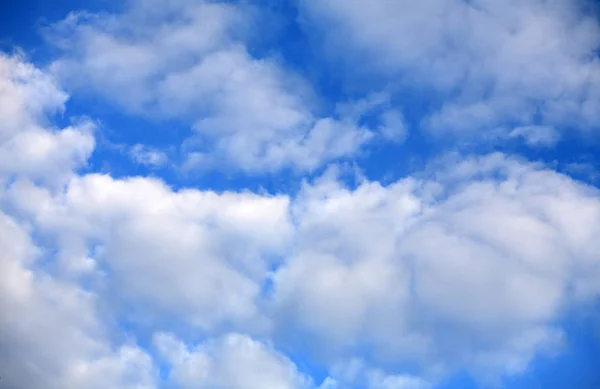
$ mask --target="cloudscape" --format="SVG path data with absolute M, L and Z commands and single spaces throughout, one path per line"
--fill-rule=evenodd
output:
M 7 0 L 0 6 L 0 389 L 600 389 L 600 3 L 593 0 L 94 0 Z

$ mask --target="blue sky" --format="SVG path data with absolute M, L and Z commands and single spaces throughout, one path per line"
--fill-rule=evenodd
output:
M 312 389 L 597 388 L 600 383 L 600 238 L 600 25 L 598 4 L 587 0 L 313 1 L 106 0 L 45 2 L 38 0 L 0 3 L 0 347 L 1 384 L 7 388 L 238 389 Z

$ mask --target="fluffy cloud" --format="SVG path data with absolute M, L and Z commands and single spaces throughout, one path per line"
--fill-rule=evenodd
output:
M 79 285 L 56 278 L 43 270 L 43 261 L 48 260 L 42 249 L 35 246 L 26 231 L 7 215 L 0 213 L 0 302 L 3 310 L 0 316 L 0 357 L 3 385 L 9 388 L 44 387 L 53 389 L 64 388 L 92 389 L 108 386 L 113 387 L 147 389 L 154 388 L 155 375 L 150 357 L 133 345 L 126 345 L 113 349 L 109 337 L 96 310 L 96 295 L 86 290 Z
M 20 55 L 8 56 L 0 52 L 0 181 L 12 174 L 26 175 L 33 179 L 37 179 L 57 181 L 63 176 L 86 162 L 94 147 L 94 139 L 92 135 L 93 124 L 85 120 L 80 120 L 71 126 L 63 129 L 56 128 L 48 122 L 48 116 L 63 111 L 67 95 L 59 89 L 53 79 L 27 62 Z
M 560 346 L 563 334 L 556 322 L 567 309 L 598 297 L 600 281 L 599 242 L 595 238 L 600 232 L 600 196 L 598 191 L 575 182 L 565 176 L 497 154 L 466 160 L 446 160 L 430 169 L 435 175 L 429 178 L 406 178 L 385 188 L 376 182 L 365 181 L 352 191 L 330 177 L 306 187 L 293 206 L 297 226 L 294 255 L 275 273 L 273 303 L 280 315 L 283 342 L 291 327 L 295 333 L 302 333 L 316 355 L 330 361 L 349 355 L 369 355 L 370 361 L 385 366 L 419 363 L 426 375 L 433 377 L 448 369 L 465 368 L 484 376 L 520 373 L 536 353 Z
M 19 55 L 9 56 L 2 54 L 0 58 L 0 182 L 0 286 L 0 360 L 3 385 L 12 388 L 38 387 L 55 388 L 97 388 L 106 386 L 128 388 L 154 388 L 154 375 L 152 361 L 146 354 L 134 345 L 114 346 L 102 319 L 98 314 L 97 295 L 79 284 L 57 276 L 51 271 L 53 259 L 50 249 L 37 244 L 31 237 L 32 226 L 24 220 L 9 214 L 13 210 L 5 190 L 11 182 L 22 180 L 39 182 L 53 192 L 73 175 L 73 169 L 85 163 L 94 146 L 91 124 L 85 122 L 63 129 L 55 128 L 48 119 L 55 113 L 63 110 L 67 95 L 57 87 L 53 79 L 27 62 Z
M 150 389 L 158 386 L 158 375 L 153 358 L 135 344 L 135 339 L 125 340 L 117 323 L 137 319 L 154 331 L 164 313 L 176 319 L 173 328 L 186 321 L 204 330 L 241 321 L 247 331 L 257 315 L 256 301 L 261 292 L 262 281 L 284 247 L 290 234 L 287 197 L 261 196 L 249 193 L 217 193 L 194 190 L 173 191 L 160 181 L 142 178 L 119 180 L 100 175 L 77 175 L 72 170 L 84 162 L 94 145 L 90 133 L 80 133 L 86 147 L 78 158 L 71 158 L 77 142 L 61 142 L 67 134 L 75 135 L 75 129 L 55 130 L 49 120 L 55 110 L 61 110 L 67 97 L 56 85 L 51 77 L 17 57 L 3 56 L 1 79 L 4 117 L 2 129 L 4 149 L 28 163 L 27 170 L 15 164 L 3 165 L 4 173 L 11 179 L 1 184 L 0 203 L 5 213 L 0 213 L 0 300 L 2 307 L 0 318 L 0 360 L 3 367 L 2 382 L 12 388 L 32 387 L 93 389 L 103 387 Z M 248 379 L 261 378 L 254 385 L 262 385 L 269 375 L 273 384 L 283 388 L 300 388 L 308 385 L 288 360 L 244 335 L 225 337 L 221 346 L 214 341 L 215 358 L 223 358 L 220 370 L 213 371 L 208 386 L 218 382 L 229 385 L 227 372 L 241 367 L 230 365 L 246 359 Z M 38 148 L 27 155 L 26 151 L 43 142 L 52 142 L 51 153 Z M 174 373 L 174 381 L 180 380 L 181 373 Z M 13 142 L 26 135 L 28 141 Z M 188 385 L 206 385 L 202 381 Z
M 24 182 L 17 182 L 8 190 L 7 197 L 15 209 L 32 219 L 41 234 L 55 241 L 58 248 L 57 254 L 66 273 L 75 273 L 91 261 L 92 268 L 109 274 L 107 289 L 117 302 L 126 304 L 135 320 L 156 322 L 162 317 L 175 317 L 207 331 L 231 322 L 248 322 L 256 318 L 256 300 L 260 297 L 262 284 L 269 268 L 281 253 L 291 232 L 287 211 L 288 201 L 286 197 L 265 197 L 248 193 L 217 193 L 192 190 L 174 192 L 159 181 L 143 178 L 115 180 L 107 176 L 89 175 L 72 179 L 63 193 L 53 196 L 49 192 Z
M 94 175 L 75 176 L 71 170 L 84 164 L 92 150 L 94 143 L 89 124 L 61 130 L 54 129 L 49 120 L 55 110 L 62 110 L 67 97 L 56 85 L 51 77 L 19 58 L 3 56 L 0 63 L 3 107 L 5 119 L 0 126 L 3 136 L 0 146 L 1 171 L 12 179 L 2 194 L 5 205 L 18 215 L 31 221 L 33 231 L 56 245 L 56 267 L 63 276 L 103 278 L 108 271 L 108 288 L 116 290 L 115 299 L 153 305 L 152 314 L 168 312 L 190 317 L 193 322 L 203 328 L 210 328 L 223 320 L 250 320 L 255 314 L 254 300 L 259 296 L 263 279 L 275 256 L 282 250 L 291 228 L 287 219 L 288 200 L 285 196 L 265 197 L 248 193 L 217 193 L 192 190 L 173 191 L 158 180 L 147 179 L 115 180 L 108 176 Z M 48 179 L 44 186 L 35 185 L 39 177 Z M 130 276 L 134 273 L 138 274 L 133 283 Z
M 381 77 L 400 93 L 410 90 L 425 91 L 427 100 L 435 107 L 422 122 L 431 131 L 489 138 L 506 135 L 516 123 L 521 126 L 537 125 L 554 126 L 567 129 L 577 127 L 585 131 L 600 126 L 600 94 L 600 67 L 597 55 L 600 44 L 600 28 L 591 9 L 595 6 L 586 0 L 466 1 L 459 0 L 394 1 L 379 0 L 371 2 L 335 0 L 321 1 L 303 0 L 299 4 L 317 29 L 309 30 L 328 43 L 327 50 L 333 56 L 359 62 L 362 69 L 371 70 L 374 77 Z
M 62 109 L 67 96 L 56 85 L 52 77 L 17 57 L 3 57 L 1 63 L 2 139 L 0 154 L 25 155 L 28 148 L 49 140 L 53 145 L 47 153 L 36 147 L 22 165 L 4 165 L 0 202 L 0 364 L 7 367 L 1 379 L 9 387 L 94 388 L 107 387 L 146 389 L 168 386 L 190 388 L 274 387 L 284 389 L 313 388 L 317 385 L 277 349 L 295 352 L 299 342 L 307 344 L 310 358 L 331 372 L 320 388 L 423 389 L 447 373 L 462 369 L 489 376 L 522 372 L 535 355 L 559 347 L 564 335 L 558 323 L 564 313 L 596 299 L 600 291 L 600 192 L 549 169 L 499 154 L 464 159 L 452 156 L 432 164 L 427 170 L 386 186 L 366 180 L 348 189 L 331 172 L 304 186 L 296 196 L 188 189 L 174 190 L 160 180 L 140 177 L 118 179 L 105 175 L 75 173 L 93 150 L 92 130 L 79 127 L 60 130 L 50 124 L 54 112 Z M 160 358 L 139 346 L 136 337 L 152 337 Z M 403 118 L 399 113 L 387 110 L 389 128 L 402 128 Z M 166 382 L 158 378 L 160 361 L 171 369 Z M 29 141 L 12 141 L 26 135 Z
M 144 116 L 193 123 L 194 134 L 182 147 L 186 168 L 212 168 L 224 162 L 250 172 L 276 171 L 288 167 L 303 171 L 311 171 L 330 160 L 352 155 L 374 136 L 374 132 L 344 118 L 320 116 L 309 86 L 297 76 L 285 70 L 274 58 L 254 58 L 245 46 L 244 39 L 253 13 L 251 8 L 207 1 L 181 1 L 169 2 L 147 1 L 129 1 L 123 14 L 107 15 L 73 14 L 50 29 L 48 35 L 50 41 L 64 50 L 65 56 L 52 64 L 53 72 L 74 90 L 86 90 L 103 95 L 112 103 Z
M 314 388 L 311 380 L 298 372 L 295 365 L 287 358 L 266 345 L 240 334 L 229 334 L 223 337 L 198 345 L 191 350 L 171 334 L 159 333 L 154 336 L 154 343 L 160 352 L 170 365 L 170 381 L 174 387 L 185 389 L 255 389 L 262 388 L 285 389 L 305 389 Z

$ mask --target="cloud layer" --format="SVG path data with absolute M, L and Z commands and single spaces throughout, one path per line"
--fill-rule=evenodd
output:
M 217 2 L 132 0 L 117 14 L 72 13 L 45 33 L 61 54 L 45 69 L 30 63 L 24 55 L 0 55 L 0 358 L 2 384 L 9 388 L 90 389 L 228 388 L 319 389 L 430 389 L 458 371 L 491 381 L 524 373 L 536 357 L 560 352 L 568 336 L 561 322 L 568 313 L 589 309 L 600 295 L 600 190 L 542 164 L 502 152 L 480 155 L 444 154 L 388 184 L 357 174 L 348 181 L 341 159 L 354 158 L 376 140 L 396 146 L 407 139 L 410 128 L 512 138 L 537 148 L 553 148 L 571 127 L 590 132 L 598 126 L 598 62 L 591 54 L 598 46 L 598 22 L 584 15 L 582 3 L 561 1 L 412 3 L 300 2 L 304 28 L 332 23 L 339 30 L 320 36 L 342 45 L 349 65 L 361 54 L 367 71 L 389 81 L 387 91 L 333 102 L 330 110 L 323 109 L 312 85 L 274 56 L 260 56 L 250 49 L 257 7 Z M 89 170 L 99 130 L 94 119 L 69 116 L 69 94 L 101 96 L 121 113 L 164 123 L 182 122 L 194 130 L 177 147 L 182 156 L 180 168 L 233 169 L 253 175 L 293 170 L 300 183 L 298 191 L 279 193 L 233 188 L 224 191 L 175 185 L 161 177 L 118 177 Z M 415 126 L 393 102 L 403 87 L 434 89 L 444 102 Z M 153 168 L 174 162 L 164 148 L 136 143 L 124 146 L 135 163 Z

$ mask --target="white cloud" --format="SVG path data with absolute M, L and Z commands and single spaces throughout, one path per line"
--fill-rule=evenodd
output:
M 149 334 L 160 328 L 177 335 L 156 335 L 156 346 L 171 366 L 171 384 L 189 388 L 273 386 L 284 389 L 316 386 L 274 347 L 241 334 L 225 335 L 232 329 L 292 344 L 290 334 L 319 352 L 315 360 L 333 369 L 320 388 L 345 387 L 360 381 L 372 389 L 427 387 L 430 380 L 460 368 L 487 375 L 522 373 L 534 355 L 558 347 L 564 334 L 556 323 L 567 309 L 589 302 L 600 294 L 600 198 L 598 191 L 548 169 L 496 154 L 478 158 L 447 158 L 425 172 L 387 186 L 365 180 L 351 191 L 329 175 L 304 186 L 298 197 L 172 189 L 159 180 L 144 178 L 116 179 L 106 175 L 73 173 L 94 148 L 90 132 L 53 129 L 47 115 L 62 107 L 66 98 L 48 76 L 16 57 L 5 57 L 0 81 L 11 94 L 0 97 L 11 104 L 1 139 L 15 155 L 49 139 L 55 146 L 31 148 L 30 155 L 36 162 L 26 168 L 7 164 L 0 197 L 0 365 L 8 367 L 1 380 L 10 387 L 32 387 L 92 389 L 103 387 L 147 389 L 158 387 L 156 361 L 117 328 L 122 320 Z M 359 364 L 336 372 L 337 363 L 357 355 L 364 358 L 366 368 Z M 263 285 L 274 266 L 272 299 L 264 301 Z M 191 326 L 196 338 L 215 337 L 189 348 L 180 339 L 189 336 Z M 422 377 L 404 374 L 404 362 L 420 365 Z M 326 140 L 333 124 L 321 120 Z M 26 133 L 29 142 L 5 143 Z
M 404 118 L 403 114 L 399 111 L 390 109 L 383 112 L 381 116 L 381 121 L 382 123 L 379 129 L 379 131 L 386 140 L 397 142 L 401 142 L 404 141 L 407 135 L 407 125 Z
M 306 187 L 293 205 L 297 228 L 294 254 L 275 274 L 273 303 L 279 318 L 280 338 L 284 342 L 289 331 L 301 335 L 319 358 L 334 362 L 341 355 L 369 355 L 372 363 L 398 367 L 405 363 L 420 363 L 425 375 L 435 377 L 447 369 L 464 368 L 487 377 L 523 372 L 534 355 L 560 346 L 563 333 L 555 324 L 567 308 L 597 297 L 600 283 L 600 248 L 595 236 L 600 233 L 600 196 L 597 190 L 577 183 L 565 176 L 497 154 L 468 160 L 447 160 L 433 170 L 433 179 L 408 178 L 386 187 L 366 180 L 353 191 L 330 179 Z
M 52 78 L 25 61 L 23 57 L 17 54 L 10 56 L 3 53 L 0 56 L 0 84 L 2 89 L 0 109 L 0 114 L 2 118 L 2 136 L 4 137 L 16 129 L 25 128 L 36 125 L 41 121 L 46 120 L 46 115 L 55 113 L 63 110 L 67 95 L 59 89 Z
M 59 89 L 51 77 L 26 62 L 19 55 L 11 56 L 0 53 L 0 136 L 0 181 L 11 174 L 23 174 L 35 179 L 59 181 L 59 177 L 70 173 L 72 169 L 85 164 L 94 147 L 94 139 L 92 135 L 93 124 L 83 119 L 64 129 L 57 129 L 48 122 L 47 116 L 63 111 L 67 95 Z
M 600 127 L 600 118 L 597 114 L 600 107 L 600 67 L 596 51 L 600 48 L 600 29 L 588 2 L 582 0 L 470 1 L 455 0 L 395 1 L 378 0 L 369 2 L 336 0 L 320 1 L 306 0 L 300 3 L 308 18 L 320 28 L 309 30 L 320 41 L 326 41 L 326 50 L 336 57 L 342 56 L 350 61 L 350 67 L 360 62 L 360 69 L 367 69 L 373 76 L 387 80 L 390 88 L 401 94 L 408 90 L 417 90 L 438 106 L 423 123 L 429 130 L 487 137 L 489 131 L 496 131 L 505 136 L 516 122 L 519 126 L 541 125 L 562 128 L 578 127 L 584 130 Z
M 377 371 L 375 371 L 370 373 L 368 377 L 369 385 L 369 389 L 427 389 L 431 387 L 431 385 L 425 381 L 419 378 L 407 375 L 386 375 Z
M 160 321 L 173 315 L 179 321 L 208 330 L 218 329 L 222 323 L 242 323 L 257 319 L 256 303 L 269 267 L 282 251 L 291 232 L 287 211 L 289 200 L 285 197 L 265 197 L 249 193 L 229 193 L 219 194 L 188 189 L 174 192 L 158 180 L 142 178 L 115 180 L 107 176 L 88 175 L 73 179 L 63 192 L 55 196 L 26 182 L 17 182 L 8 190 L 7 197 L 16 209 L 33 220 L 39 233 L 57 241 L 59 256 L 67 269 L 76 261 L 73 257 L 87 260 L 90 245 L 95 248 L 92 260 L 110 275 L 107 287 L 116 304 L 132 304 L 137 308 L 133 315 L 137 321 Z
M 152 167 L 158 167 L 162 166 L 168 162 L 168 157 L 166 153 L 162 151 L 140 144 L 136 144 L 129 149 L 129 154 L 133 161 L 141 165 Z
M 38 262 L 44 259 L 43 252 L 32 243 L 27 232 L 8 216 L 0 213 L 0 299 L 2 310 L 0 317 L 0 359 L 3 385 L 12 388 L 31 387 L 92 389 L 107 386 L 129 388 L 153 388 L 153 368 L 148 356 L 134 346 L 127 346 L 113 351 L 101 320 L 96 313 L 96 296 L 75 284 L 63 281 L 40 269 Z
M 103 357 L 98 357 L 91 361 L 69 361 L 69 368 L 68 383 L 63 387 L 76 389 L 80 388 L 99 389 L 104 388 L 108 386 L 126 389 L 153 389 L 158 387 L 157 380 L 157 372 L 151 357 L 142 350 L 135 346 L 126 345 L 121 347 L 114 353 Z
M 194 135 L 181 146 L 186 157 L 185 168 L 202 168 L 222 166 L 223 162 L 249 172 L 275 171 L 288 167 L 303 171 L 311 171 L 328 161 L 352 155 L 374 135 L 371 131 L 343 118 L 320 117 L 308 84 L 284 69 L 277 60 L 270 58 L 254 58 L 245 46 L 243 37 L 250 22 L 252 11 L 246 7 L 206 1 L 129 1 L 123 14 L 105 15 L 72 14 L 49 30 L 49 40 L 64 50 L 64 57 L 52 64 L 53 72 L 75 90 L 102 94 L 110 102 L 137 114 L 193 123 Z
M 248 331 L 258 314 L 256 305 L 263 279 L 284 248 L 291 232 L 288 220 L 288 198 L 264 196 L 247 193 L 214 193 L 188 189 L 175 192 L 158 180 L 140 178 L 117 180 L 101 175 L 78 175 L 71 171 L 83 162 L 93 147 L 92 134 L 85 134 L 89 151 L 73 162 L 69 158 L 78 142 L 71 142 L 69 136 L 75 137 L 75 130 L 55 131 L 47 122 L 54 109 L 62 109 L 66 95 L 55 86 L 53 79 L 17 57 L 2 57 L 2 99 L 12 104 L 6 111 L 2 134 L 12 155 L 25 155 L 35 160 L 26 170 L 15 164 L 3 166 L 10 179 L 2 183 L 0 194 L 2 209 L 13 216 L 0 212 L 0 334 L 0 361 L 3 367 L 2 382 L 9 387 L 31 387 L 93 389 L 103 387 L 150 389 L 157 387 L 158 372 L 150 355 L 135 344 L 135 340 L 124 340 L 116 321 L 139 320 L 153 331 L 166 312 L 177 323 L 189 321 L 203 329 L 216 331 L 239 320 Z M 304 388 L 304 378 L 296 374 L 290 362 L 264 346 L 241 335 L 225 338 L 224 349 L 216 352 L 216 358 L 224 358 L 219 375 L 234 367 L 226 363 L 248 362 L 247 372 L 259 387 L 267 377 L 282 388 Z M 231 376 L 215 376 L 208 384 L 219 382 L 229 388 Z M 27 136 L 27 142 L 13 142 L 21 136 Z
M 329 378 L 325 379 L 320 389 L 342 389 L 359 387 L 367 389 L 428 389 L 433 387 L 430 383 L 416 376 L 408 374 L 387 374 L 382 370 L 368 366 L 363 360 L 355 358 L 350 360 L 335 364 L 331 369 Z
M 151 359 L 134 345 L 114 345 L 98 312 L 98 295 L 76 283 L 58 276 L 53 272 L 51 249 L 37 244 L 30 236 L 34 227 L 26 221 L 9 215 L 13 210 L 6 195 L 6 185 L 12 181 L 33 180 L 47 187 L 53 193 L 74 174 L 72 170 L 84 164 L 94 147 L 91 123 L 81 122 L 65 129 L 58 129 L 49 123 L 52 115 L 63 110 L 67 95 L 57 87 L 52 77 L 37 69 L 18 55 L 10 56 L 2 54 L 0 58 L 0 202 L 0 304 L 0 364 L 2 368 L 2 385 L 10 388 L 41 387 L 52 389 L 91 389 L 108 386 L 113 387 L 147 389 L 154 388 L 154 374 Z
M 214 339 L 198 345 L 191 349 L 171 334 L 159 333 L 154 336 L 156 346 L 168 361 L 170 365 L 169 381 L 175 387 L 185 389 L 257 389 L 262 388 L 285 389 L 314 388 L 310 379 L 299 372 L 293 362 L 267 345 L 240 334 L 229 334 L 218 339 Z
M 546 126 L 526 126 L 524 127 L 518 127 L 513 130 L 507 135 L 512 138 L 523 138 L 528 145 L 536 147 L 553 147 L 560 139 L 560 134 L 554 127 Z

